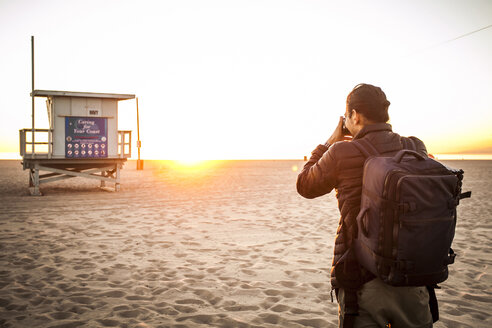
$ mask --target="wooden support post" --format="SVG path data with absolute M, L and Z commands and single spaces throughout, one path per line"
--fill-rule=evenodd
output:
M 34 169 L 30 168 L 29 171 L 29 188 L 34 187 Z
M 106 184 L 104 180 L 101 180 L 100 185 L 101 189 L 102 188 L 106 187 Z M 104 177 L 106 177 L 107 176 L 105 171 L 101 171 L 101 175 Z
M 136 98 L 137 112 L 137 145 L 138 153 L 137 166 L 137 170 L 143 170 L 143 160 L 140 159 L 140 151 L 141 145 L 139 129 L 139 112 L 138 101 L 138 97 Z
M 32 100 L 32 140 L 31 148 L 32 158 L 36 157 L 35 156 L 35 106 L 34 85 L 34 36 L 31 36 L 31 47 L 32 51 L 31 56 L 32 72 L 32 90 L 31 94 Z
M 39 187 L 40 183 L 39 174 L 39 169 L 38 164 L 34 164 L 34 169 L 30 169 L 30 187 L 29 189 L 32 196 L 39 196 L 43 195 L 40 193 Z M 32 185 L 31 187 L 31 183 L 32 181 Z
M 115 187 L 115 191 L 120 191 L 120 164 L 116 164 L 116 178 Z

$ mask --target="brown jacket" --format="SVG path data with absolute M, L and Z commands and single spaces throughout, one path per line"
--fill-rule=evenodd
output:
M 334 271 L 335 265 L 350 247 L 357 231 L 356 224 L 356 218 L 360 210 L 360 206 L 362 187 L 362 176 L 365 157 L 351 142 L 336 142 L 328 148 L 320 144 L 312 153 L 311 157 L 304 167 L 297 180 L 297 189 L 299 194 L 306 198 L 314 198 L 327 194 L 335 188 L 341 216 L 335 239 L 334 254 L 331 273 L 331 283 L 334 288 L 339 288 Z M 378 151 L 382 156 L 390 156 L 395 154 L 403 148 L 413 149 L 427 156 L 426 148 L 423 142 L 414 137 L 406 138 L 392 132 L 391 125 L 383 123 L 379 123 L 365 126 L 353 139 L 363 138 L 369 141 Z

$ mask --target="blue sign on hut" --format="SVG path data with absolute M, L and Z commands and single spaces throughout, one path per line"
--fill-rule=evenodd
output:
M 35 129 L 33 119 L 33 128 L 20 130 L 20 151 L 24 170 L 29 170 L 29 188 L 32 195 L 41 195 L 39 188 L 40 184 L 75 177 L 81 177 L 100 180 L 102 188 L 106 182 L 114 183 L 115 191 L 120 190 L 120 170 L 125 162 L 131 155 L 131 131 L 119 131 L 117 127 L 118 117 L 118 101 L 136 98 L 134 94 L 121 94 L 61 91 L 32 90 L 31 97 L 45 97 L 48 111 L 49 129 Z M 48 173 L 40 174 L 40 170 Z

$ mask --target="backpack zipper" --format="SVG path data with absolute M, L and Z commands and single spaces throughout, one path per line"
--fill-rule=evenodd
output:
M 384 222 L 382 218 L 385 214 L 383 213 L 380 214 L 380 236 L 384 236 L 385 244 L 378 243 L 380 247 L 379 252 L 381 254 L 385 257 L 389 258 L 393 257 L 395 252 L 396 242 L 394 234 L 394 229 L 396 222 L 398 214 L 394 210 L 389 208 L 385 208 L 384 211 L 391 211 L 391 222 Z M 395 202 L 397 199 L 397 186 L 395 190 L 390 190 L 390 186 L 395 186 L 395 184 L 390 182 L 396 179 L 398 182 L 401 178 L 401 176 L 408 173 L 400 169 L 396 169 L 389 172 L 386 177 L 383 190 L 383 198 L 389 201 Z
M 454 220 L 453 217 L 449 216 L 451 217 L 444 217 L 430 218 L 414 220 L 404 219 L 400 219 L 399 225 L 401 227 L 406 224 L 411 225 L 416 225 L 433 222 L 446 221 L 452 221 Z
M 402 177 L 398 180 L 396 190 L 397 188 L 397 199 L 395 200 L 399 201 L 400 195 L 400 186 L 403 180 L 408 177 L 411 178 L 421 177 L 430 178 L 440 178 L 444 176 L 456 177 L 457 176 L 453 174 L 449 174 L 431 175 L 427 175 L 417 174 L 407 173 L 406 175 Z

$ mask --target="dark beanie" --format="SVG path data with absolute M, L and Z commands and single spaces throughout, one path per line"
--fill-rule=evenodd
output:
M 390 104 L 381 88 L 370 84 L 361 83 L 354 87 L 354 88 L 347 97 L 347 109 L 350 110 L 354 109 L 369 119 L 376 122 L 387 122 L 389 119 L 388 112 L 388 108 Z

